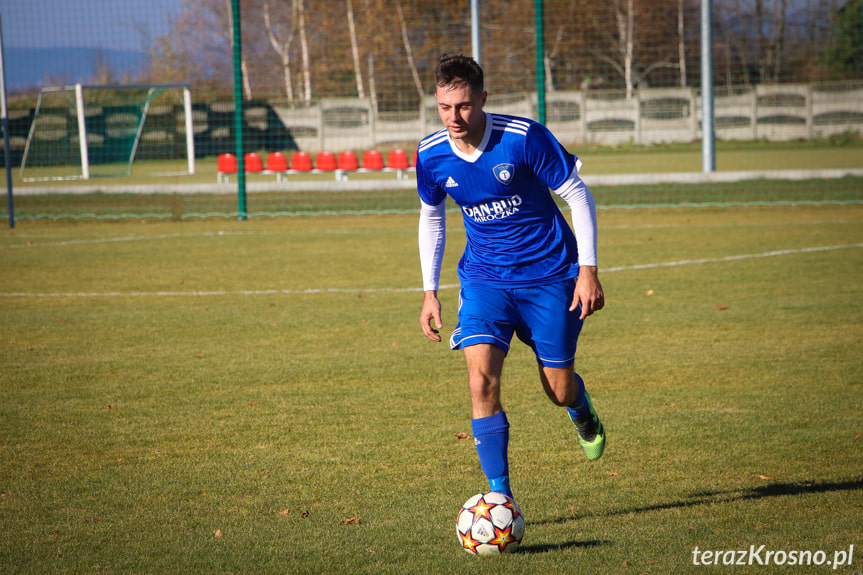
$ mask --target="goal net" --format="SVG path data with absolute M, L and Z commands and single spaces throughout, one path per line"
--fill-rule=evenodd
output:
M 21 180 L 26 182 L 128 176 L 135 167 L 136 175 L 174 175 L 195 172 L 193 117 L 190 89 L 185 84 L 94 86 L 77 84 L 73 86 L 44 88 L 40 91 L 20 167 Z

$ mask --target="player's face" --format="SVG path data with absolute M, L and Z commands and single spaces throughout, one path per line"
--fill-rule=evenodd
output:
M 450 136 L 460 148 L 462 143 L 471 148 L 477 147 L 481 142 L 484 134 L 485 120 L 483 109 L 487 95 L 485 91 L 477 92 L 471 89 L 469 85 L 463 82 L 442 86 L 436 86 L 436 96 L 439 115 Z

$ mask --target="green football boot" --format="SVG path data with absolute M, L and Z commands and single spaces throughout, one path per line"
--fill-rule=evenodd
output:
M 577 430 L 578 434 L 578 441 L 589 460 L 595 460 L 600 458 L 603 454 L 606 441 L 606 435 L 602 424 L 591 402 L 589 395 L 585 391 L 585 399 L 589 407 L 590 411 L 589 415 L 577 417 L 572 411 L 568 411 L 569 415 Z

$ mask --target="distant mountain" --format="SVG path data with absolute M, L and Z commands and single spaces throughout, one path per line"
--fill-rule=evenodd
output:
M 93 83 L 101 61 L 107 64 L 114 81 L 121 81 L 125 75 L 133 79 L 148 61 L 149 55 L 142 52 L 83 47 L 47 48 L 25 48 L 7 47 L 4 51 L 7 89 L 10 93 L 25 89 L 39 88 L 49 85 L 70 85 L 78 82 L 85 83 Z

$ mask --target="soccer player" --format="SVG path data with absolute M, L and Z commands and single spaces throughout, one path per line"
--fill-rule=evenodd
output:
M 472 428 L 479 459 L 492 491 L 511 494 L 508 459 L 509 424 L 500 400 L 501 371 L 514 334 L 535 352 L 543 390 L 554 404 L 565 407 L 577 431 L 578 441 L 590 461 L 601 457 L 607 437 L 580 376 L 574 370 L 576 343 L 585 318 L 604 306 L 604 294 L 597 274 L 596 245 L 597 230 L 595 205 L 589 190 L 579 176 L 581 161 L 568 152 L 543 125 L 526 118 L 484 112 L 487 95 L 480 66 L 466 55 L 443 54 L 435 72 L 437 108 L 445 129 L 425 137 L 419 144 L 416 171 L 420 199 L 419 246 L 424 292 L 420 321 L 424 334 L 433 341 L 441 341 L 442 315 L 437 293 L 446 235 L 446 199 L 449 195 L 461 209 L 468 243 L 457 268 L 460 280 L 458 323 L 451 336 L 450 348 L 462 350 L 466 361 L 472 408 Z M 560 196 L 571 207 L 572 229 L 567 223 L 550 192 Z

